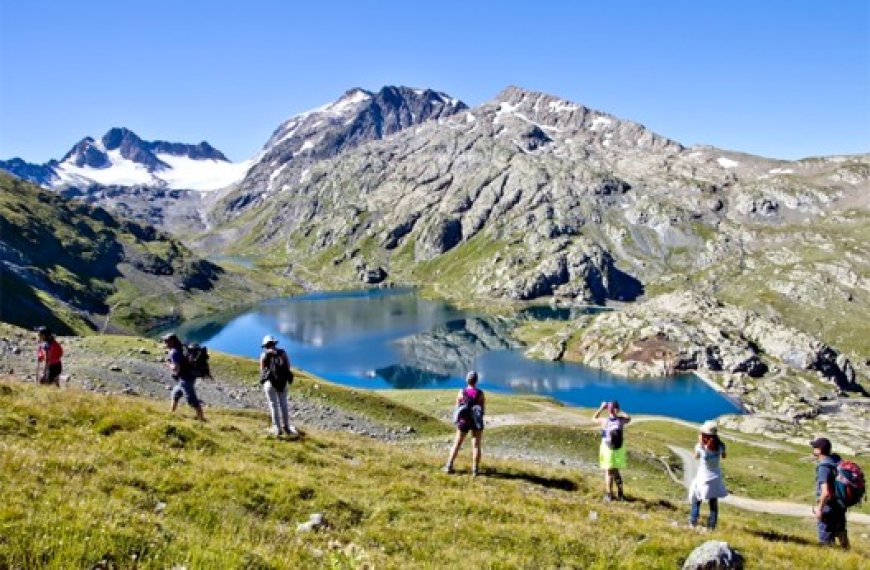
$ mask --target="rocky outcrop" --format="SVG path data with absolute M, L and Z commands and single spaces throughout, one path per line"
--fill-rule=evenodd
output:
M 715 301 L 690 291 L 659 296 L 624 310 L 600 315 L 586 328 L 578 345 L 573 352 L 580 355 L 586 364 L 641 375 L 657 375 L 664 371 L 704 370 L 746 375 L 753 378 L 764 377 L 769 371 L 768 362 L 802 371 L 815 371 L 842 389 L 862 390 L 855 380 L 854 369 L 846 358 L 813 337 L 747 310 Z

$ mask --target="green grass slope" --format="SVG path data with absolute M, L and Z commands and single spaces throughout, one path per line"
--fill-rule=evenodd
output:
M 198 258 L 177 241 L 149 227 L 115 217 L 104 210 L 66 199 L 0 172 L 0 320 L 25 326 L 48 324 L 60 333 L 85 333 L 95 329 L 141 331 L 169 322 L 217 310 L 257 298 L 290 290 L 286 284 L 269 291 L 276 283 L 266 283 L 255 275 L 232 272 Z
M 685 506 L 633 485 L 631 502 L 604 506 L 598 500 L 599 478 L 566 468 L 552 468 L 515 461 L 490 461 L 484 477 L 448 476 L 437 471 L 444 454 L 386 444 L 341 433 L 311 431 L 299 442 L 262 438 L 262 415 L 210 409 L 208 424 L 199 424 L 187 416 L 167 416 L 164 406 L 139 399 L 100 396 L 78 391 L 40 388 L 7 379 L 0 382 L 0 568 L 173 568 L 452 568 L 469 566 L 484 568 L 675 568 L 696 545 L 711 537 L 679 529 L 686 517 Z M 737 546 L 754 568 L 860 568 L 870 551 L 859 538 L 851 554 L 814 546 L 811 523 L 756 516 L 724 507 L 721 528 L 712 536 Z M 328 525 L 317 532 L 297 532 L 297 525 L 322 512 Z

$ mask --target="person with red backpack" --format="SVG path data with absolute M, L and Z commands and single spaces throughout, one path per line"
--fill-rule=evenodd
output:
M 842 460 L 839 455 L 833 454 L 831 440 L 819 437 L 810 442 L 816 462 L 816 492 L 817 502 L 814 506 L 813 511 L 817 520 L 818 542 L 823 545 L 833 545 L 836 539 L 843 549 L 849 549 L 849 543 L 846 525 L 846 506 L 837 498 L 837 489 L 838 467 Z
M 478 374 L 474 371 L 470 371 L 466 377 L 466 387 L 461 390 L 457 397 L 457 403 L 454 413 L 454 423 L 457 428 L 455 440 L 451 449 L 448 461 L 442 470 L 446 473 L 454 473 L 453 463 L 469 431 L 471 431 L 473 440 L 473 459 L 472 476 L 478 476 L 481 457 L 482 432 L 484 428 L 485 397 L 483 391 L 477 388 Z
M 619 469 L 626 468 L 626 451 L 624 443 L 624 426 L 631 421 L 630 415 L 621 410 L 618 402 L 614 400 L 609 402 L 602 402 L 592 419 L 601 425 L 601 442 L 599 452 L 599 460 L 600 466 L 605 473 L 605 488 L 604 501 L 608 502 L 613 500 L 613 487 L 615 482 L 617 488 L 617 500 L 621 501 L 625 500 L 622 477 Z M 608 413 L 608 417 L 603 419 L 598 418 L 605 409 Z
M 62 372 L 62 366 L 61 359 L 63 355 L 63 349 L 49 329 L 43 325 L 35 329 L 38 335 L 37 360 L 37 382 L 41 384 L 55 384 L 58 388 L 60 385 L 60 376 Z M 41 372 L 39 366 L 44 363 Z

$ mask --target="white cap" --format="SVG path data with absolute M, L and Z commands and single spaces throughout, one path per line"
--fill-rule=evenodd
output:
M 700 431 L 702 434 L 713 435 L 717 435 L 718 431 L 718 427 L 715 421 L 709 420 L 702 425 Z
M 264 336 L 262 341 L 261 346 L 265 346 L 268 344 L 273 343 L 277 345 L 278 341 L 274 336 L 270 335 L 265 335 L 267 336 Z

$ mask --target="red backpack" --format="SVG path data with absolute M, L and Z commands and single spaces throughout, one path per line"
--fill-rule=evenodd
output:
M 856 505 L 864 498 L 865 492 L 865 478 L 862 470 L 856 463 L 846 460 L 841 460 L 837 465 L 837 469 L 834 489 L 838 501 L 846 508 Z

